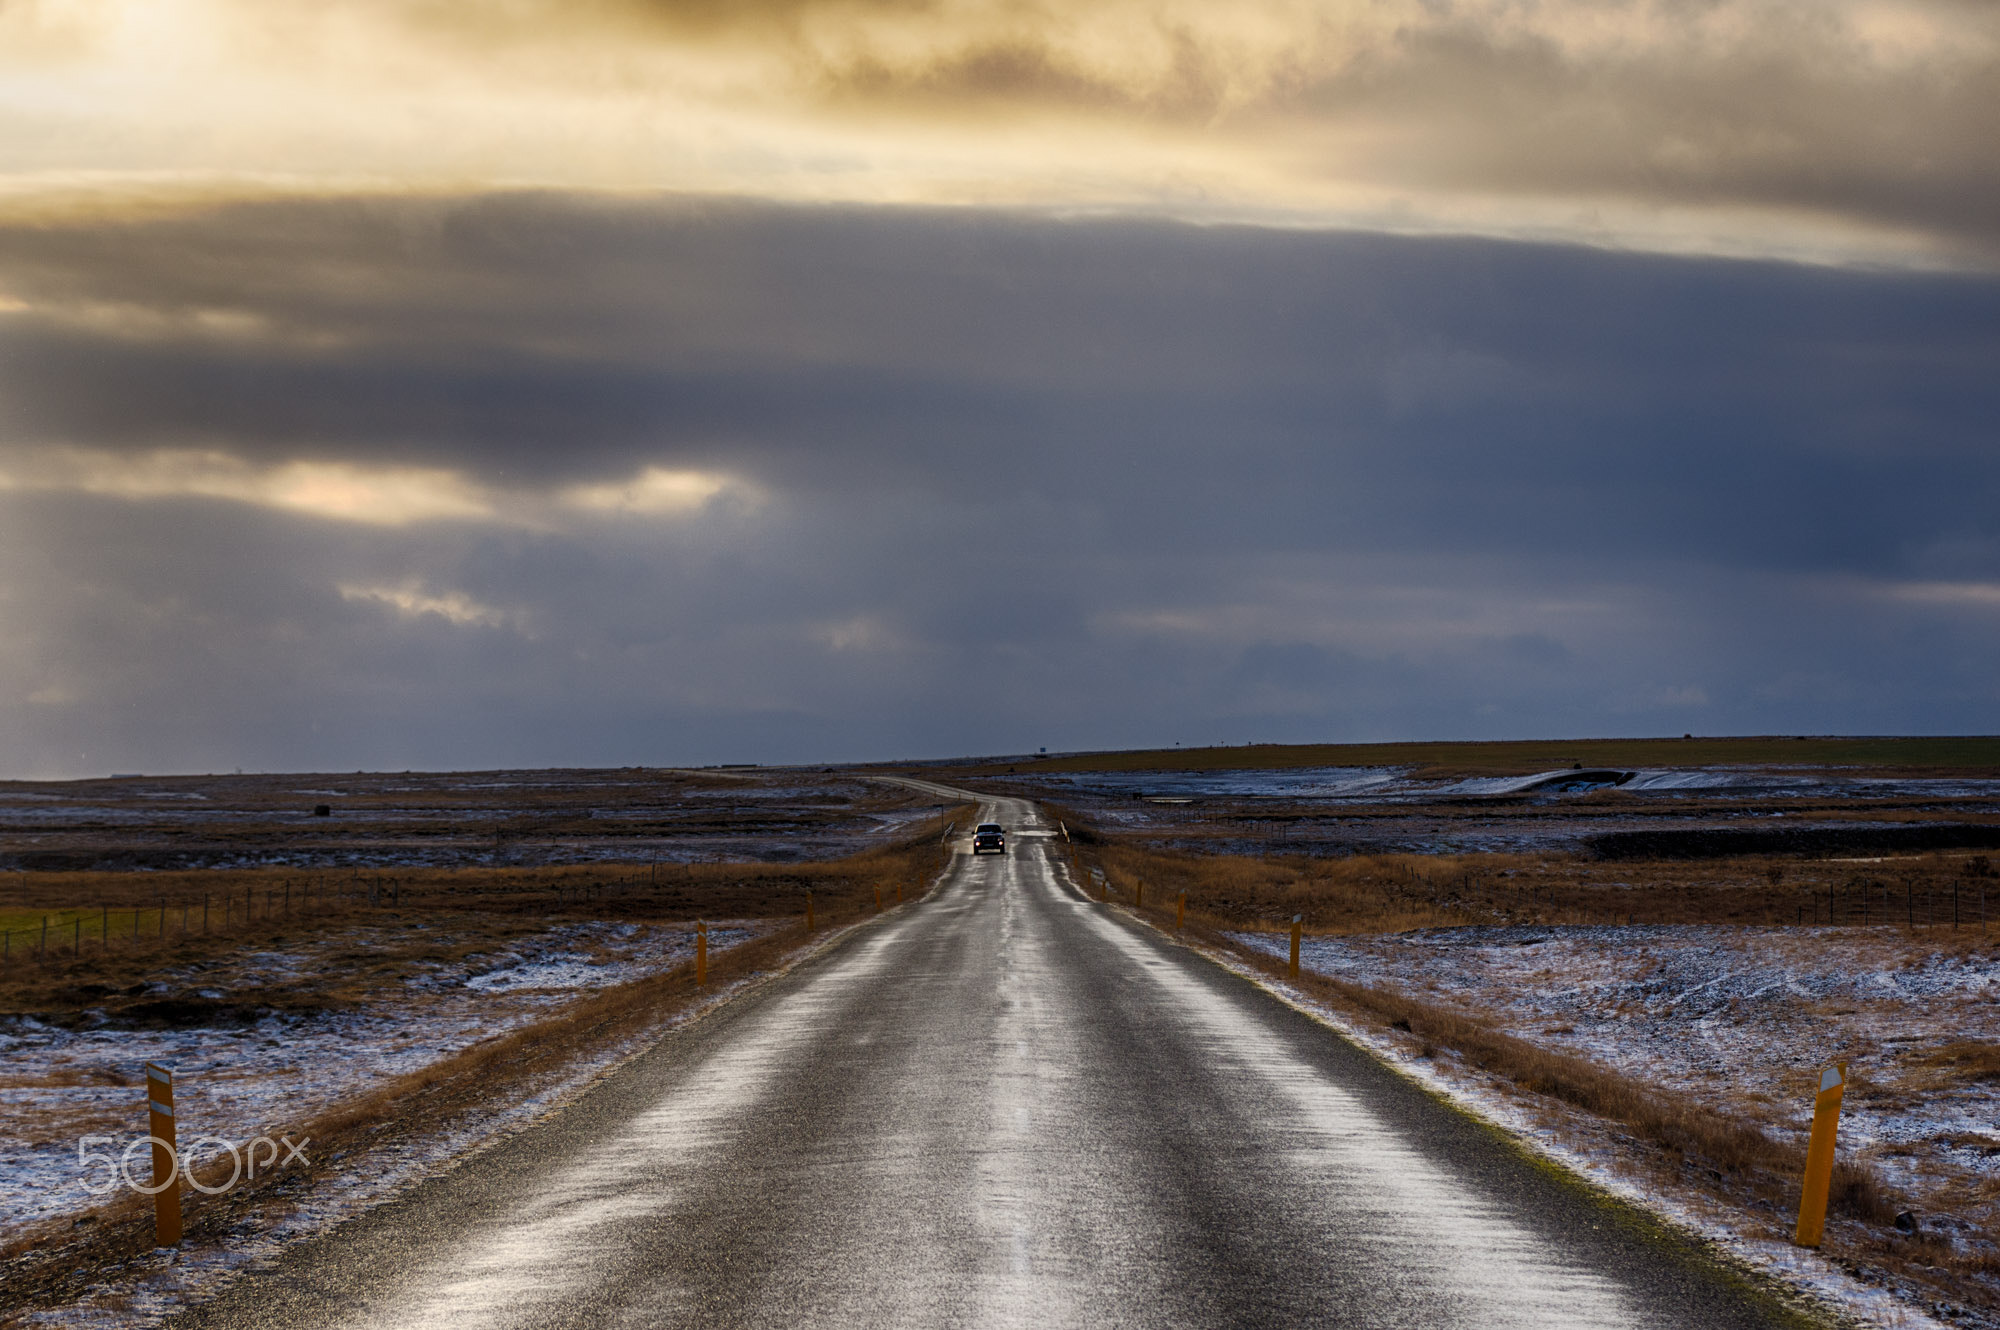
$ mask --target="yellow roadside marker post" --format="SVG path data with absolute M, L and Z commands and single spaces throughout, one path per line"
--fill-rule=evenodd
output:
M 1821 1245 L 1830 1188 L 1830 1177 L 1835 1153 L 1838 1119 L 1847 1077 L 1848 1063 L 1842 1062 L 1823 1069 L 1815 1102 L 1795 1243 L 1803 1247 L 1816 1248 Z
M 1135 881 L 1134 892 L 1134 905 L 1135 909 L 1141 908 L 1143 904 L 1143 882 Z
M 153 1179 L 156 1220 L 156 1245 L 163 1247 L 177 1247 L 182 1240 L 182 1221 L 177 1172 L 175 1117 L 172 1072 L 151 1062 L 145 1065 L 147 1083 L 150 1133 L 152 1140 Z
M 1186 900 L 1185 891 L 1179 894 L 1177 905 L 1177 911 L 1176 926 L 1178 930 L 1184 927 L 1185 907 Z
M 883 907 L 882 888 L 878 885 L 874 888 L 875 900 L 875 908 L 877 913 L 880 913 Z
M 708 943 L 706 922 L 698 921 L 696 935 L 696 948 L 695 977 L 698 986 L 704 986 L 706 979 L 706 959 Z
M 899 906 L 903 901 L 903 887 L 900 881 L 896 884 L 896 900 Z
M 809 932 L 814 930 L 814 916 L 812 900 L 812 894 L 807 891 L 805 899 L 806 926 Z
M 1290 943 L 1289 975 L 1294 978 L 1298 977 L 1300 966 L 1301 934 L 1302 915 L 1295 914 L 1292 923 Z

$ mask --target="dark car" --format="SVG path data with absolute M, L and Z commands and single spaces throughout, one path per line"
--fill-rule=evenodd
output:
M 1004 830 L 999 824 L 985 823 L 976 827 L 973 839 L 973 852 L 975 856 L 988 851 L 1005 854 Z

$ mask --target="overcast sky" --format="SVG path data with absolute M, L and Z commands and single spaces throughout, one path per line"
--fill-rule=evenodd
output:
M 1150 744 L 1704 732 L 2000 732 L 2000 10 L 1981 2 L 1240 4 L 762 3 L 80 0 L 0 5 L 0 777 L 147 771 L 831 760 Z

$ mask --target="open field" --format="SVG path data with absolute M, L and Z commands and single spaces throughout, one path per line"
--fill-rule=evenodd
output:
M 1789 1234 L 1816 1069 L 1835 1059 L 1852 1061 L 1832 1243 L 1860 1278 L 1963 1310 L 1962 1323 L 2000 1326 L 2000 1051 L 2000 880 L 1983 854 L 1936 854 L 1862 863 L 1776 857 L 1612 862 L 1575 855 L 1217 855 L 1159 849 L 1151 837 L 1077 824 L 1078 862 L 1092 888 L 1172 931 L 1184 896 L 1188 933 L 1268 966 L 1282 966 L 1293 915 L 1305 929 L 1303 991 L 1375 1031 L 1389 1050 L 1447 1074 L 1502 1081 L 1559 1140 L 1597 1142 L 1642 1191 L 1696 1200 L 1742 1239 L 1781 1247 Z
M 1961 1324 L 2000 1327 L 2000 991 L 2000 856 L 1977 843 L 2000 819 L 1996 776 L 1662 768 L 1612 772 L 1571 768 L 1505 777 L 1418 777 L 1403 769 L 1082 773 L 986 782 L 1039 793 L 1072 833 L 1081 882 L 1170 930 L 1185 896 L 1188 934 L 1256 969 L 1282 965 L 1283 931 L 1296 914 L 1307 933 L 1299 994 L 1342 1014 L 1389 1056 L 1506 1099 L 1518 1123 L 1609 1160 L 1638 1192 L 1711 1215 L 1728 1232 L 1782 1251 L 1796 1190 L 1809 1078 L 1826 1060 L 1854 1063 L 1832 1242 L 1852 1274 L 1910 1303 L 1947 1304 Z M 179 1066 L 188 1121 L 229 1140 L 296 1128 L 330 1151 L 298 1195 L 324 1197 L 371 1171 L 400 1177 L 495 1131 L 494 1105 L 527 1106 L 711 1001 L 688 975 L 692 921 L 712 922 L 717 985 L 748 982 L 809 944 L 802 920 L 808 891 L 823 931 L 925 891 L 945 858 L 938 833 L 969 810 L 835 773 L 745 775 L 727 830 L 717 830 L 709 775 L 645 777 L 638 787 L 596 772 L 487 783 L 469 822 L 545 820 L 536 855 L 492 863 L 488 845 L 457 830 L 442 793 L 420 818 L 387 790 L 367 831 L 324 830 L 308 808 L 297 835 L 329 837 L 294 859 L 269 811 L 240 789 L 178 842 L 174 818 L 43 815 L 35 831 L 81 867 L 0 871 L 0 1048 L 4 1055 L 0 1289 L 30 1288 L 49 1305 L 75 1293 L 65 1272 L 143 1244 L 142 1206 L 83 1194 L 75 1138 L 134 1132 L 139 1063 L 153 1057 Z M 193 1206 L 198 1231 L 325 1221 L 278 1182 Z M 1913 834 L 1975 842 L 1848 854 L 1837 838 Z M 737 861 L 663 852 L 675 826 L 692 842 L 741 845 Z M 262 777 L 263 799 L 336 786 Z M 846 857 L 785 863 L 800 846 L 856 846 Z M 394 777 L 403 786 L 441 791 L 463 779 Z M 1499 825 L 1522 850 L 1479 851 Z M 589 790 L 633 801 L 599 817 Z M 597 823 L 649 827 L 638 839 L 600 834 Z M 95 795 L 61 801 L 73 812 L 109 806 Z
M 2000 771 L 1971 770 L 1945 775 L 1876 768 L 1686 766 L 1586 767 L 1567 764 L 1522 775 L 1433 776 L 1405 767 L 1300 767 L 1271 770 L 1020 772 L 988 783 L 1066 810 L 1107 833 L 1165 848 L 1209 853 L 1347 855 L 1569 852 L 1606 860 L 1680 860 L 1760 854 L 1856 858 L 1938 851 L 2000 850 Z
M 1093 862 L 1109 873 L 1114 889 L 1129 895 L 1141 880 L 1160 900 L 1186 894 L 1190 911 L 1226 926 L 1270 927 L 1299 913 L 1314 933 L 1386 933 L 1426 927 L 1538 925 L 1553 926 L 1676 924 L 1899 926 L 1932 937 L 1976 935 L 1986 920 L 2000 932 L 2000 879 L 1986 854 L 1939 854 L 1863 861 L 1755 859 L 1607 862 L 1560 855 L 1381 855 L 1328 859 L 1304 855 L 1181 855 L 1111 838 L 1093 846 Z
M 883 842 L 933 811 L 927 802 L 891 786 L 821 769 L 598 770 L 121 777 L 73 782 L 0 782 L 0 870 L 155 870 L 279 867 L 325 874 L 418 867 L 520 867 L 613 861 L 633 865 L 755 859 L 776 862 L 833 859 Z
M 146 1247 L 144 1205 L 122 1191 L 95 1198 L 77 1161 L 79 1137 L 143 1135 L 143 1063 L 156 1060 L 176 1068 L 184 1140 L 204 1134 L 240 1143 L 264 1134 L 314 1138 L 312 1179 L 279 1176 L 216 1198 L 189 1196 L 191 1233 L 317 1223 L 314 1199 L 378 1186 L 477 1142 L 510 1113 L 641 1042 L 827 933 L 924 893 L 946 856 L 937 839 L 953 810 L 898 794 L 871 806 L 897 809 L 896 834 L 857 854 L 817 862 L 604 862 L 505 867 L 282 868 L 0 872 L 0 918 L 16 926 L 0 981 L 0 1290 L 59 1304 L 74 1270 Z M 692 981 L 694 921 L 709 923 L 711 988 L 704 994 Z M 202 1151 L 200 1168 L 229 1172 L 219 1144 Z M 771 822 L 810 818 L 772 798 Z M 809 895 L 817 933 L 804 926 Z
M 1571 765 L 1590 767 L 1787 766 L 1874 768 L 1940 774 L 2000 771 L 2000 736 L 1878 737 L 1754 736 L 1689 738 L 1607 739 L 1300 745 L 1267 744 L 1063 754 L 924 768 L 938 779 L 972 779 L 1021 772 L 1182 772 L 1228 770 L 1282 770 L 1303 767 L 1394 767 L 1410 769 L 1425 778 L 1521 775 Z

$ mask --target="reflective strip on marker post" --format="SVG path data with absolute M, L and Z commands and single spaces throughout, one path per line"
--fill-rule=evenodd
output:
M 145 1067 L 147 1081 L 150 1134 L 155 1140 L 152 1147 L 154 1198 L 156 1217 L 156 1245 L 163 1247 L 177 1247 L 182 1239 L 182 1220 L 178 1179 L 173 1078 L 170 1070 L 148 1062 Z

